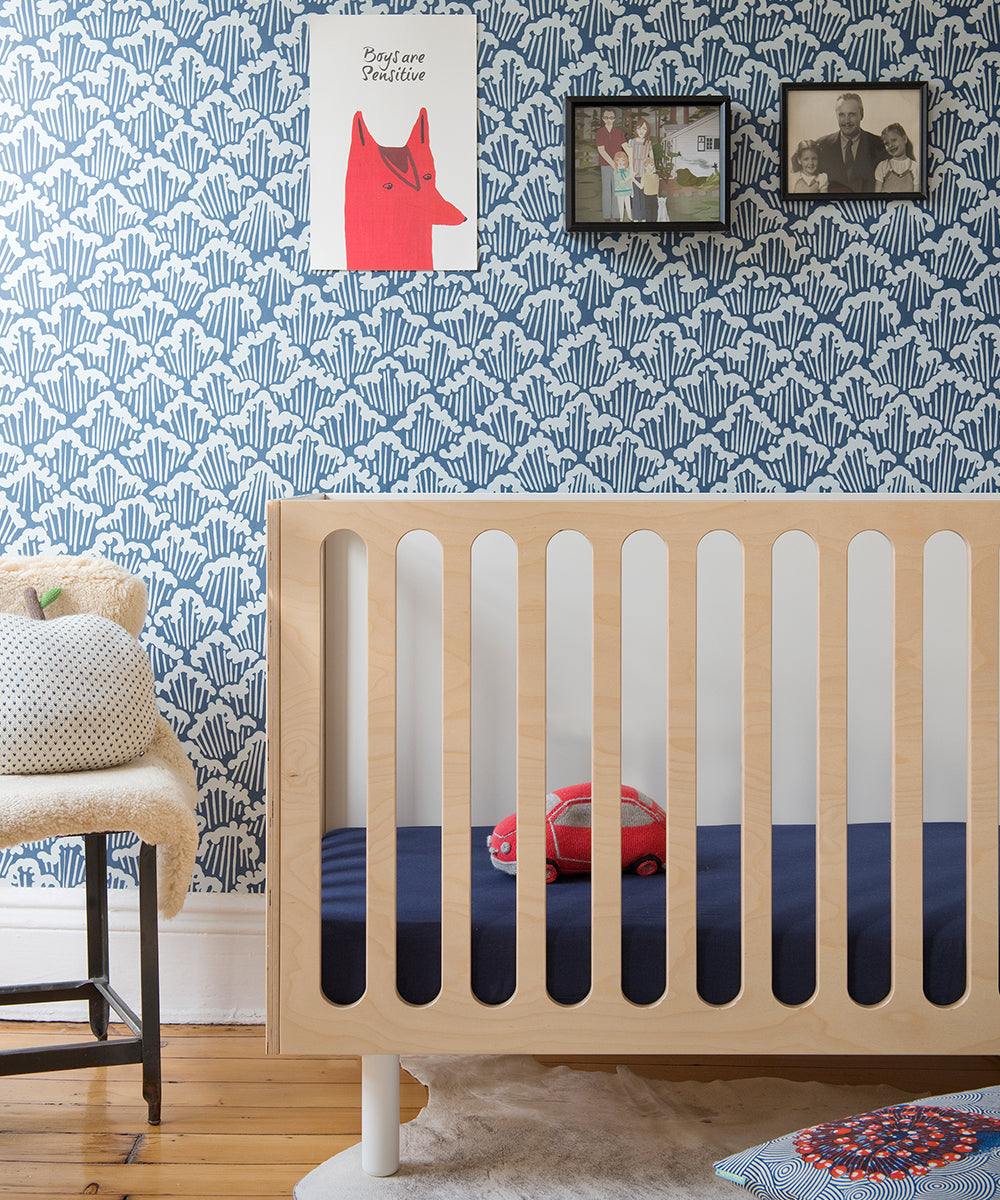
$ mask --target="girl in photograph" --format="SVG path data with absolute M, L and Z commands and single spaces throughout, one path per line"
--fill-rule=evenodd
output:
M 881 134 L 882 140 L 889 157 L 878 164 L 875 169 L 875 192 L 886 193 L 915 192 L 917 188 L 917 164 L 914 158 L 913 146 L 903 127 L 896 122 L 884 127 Z
M 632 220 L 632 206 L 633 188 L 636 181 L 631 168 L 627 152 L 623 149 L 616 154 L 614 159 L 613 188 L 620 220 Z
M 827 174 L 819 172 L 820 151 L 817 142 L 813 140 L 800 141 L 792 156 L 791 163 L 793 170 L 790 183 L 790 191 L 797 193 L 824 193 L 828 191 L 829 180 Z

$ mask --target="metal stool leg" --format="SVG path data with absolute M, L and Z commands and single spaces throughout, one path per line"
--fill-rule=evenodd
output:
M 107 985 L 109 980 L 109 951 L 107 873 L 107 842 L 105 833 L 92 833 L 84 836 L 85 851 L 88 976 L 92 980 Z M 91 1030 L 97 1039 L 103 1041 L 107 1039 L 110 1007 L 105 995 L 98 993 L 89 999 L 89 1018 Z
M 86 834 L 88 963 L 91 975 L 86 979 L 22 985 L 0 985 L 0 1007 L 13 1004 L 88 1000 L 91 1026 L 98 1039 L 72 1044 L 0 1051 L 0 1077 L 42 1071 L 76 1069 L 85 1067 L 142 1063 L 142 1094 L 147 1103 L 149 1124 L 160 1123 L 162 1083 L 161 1069 L 156 866 L 156 846 L 139 843 L 139 917 L 141 1016 L 135 1012 L 111 986 L 108 976 L 108 950 L 107 853 L 106 834 Z M 128 1028 L 132 1037 L 108 1037 L 110 1009 Z
M 143 1095 L 148 1107 L 148 1123 L 154 1125 L 160 1124 L 162 1085 L 160 1039 L 156 856 L 156 847 L 142 842 L 139 854 L 139 893 L 143 1088 Z

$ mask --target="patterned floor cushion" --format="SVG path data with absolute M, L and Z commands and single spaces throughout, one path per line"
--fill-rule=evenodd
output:
M 714 1164 L 717 1174 L 768 1200 L 854 1200 L 861 1196 L 881 1200 L 946 1193 L 951 1197 L 990 1197 L 1000 1192 L 1000 1086 L 896 1105 L 797 1131 L 734 1155 Z

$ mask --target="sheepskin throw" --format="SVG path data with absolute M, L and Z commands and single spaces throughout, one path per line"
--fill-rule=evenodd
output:
M 42 776 L 0 776 L 0 848 L 52 837 L 125 829 L 157 847 L 158 879 L 158 906 L 164 917 L 174 916 L 182 908 L 193 868 L 199 839 L 194 811 L 198 797 L 193 769 L 165 718 L 159 716 L 153 741 L 142 756 L 124 764 L 99 771 L 81 771 Z
M 62 588 L 61 593 L 44 612 L 47 619 L 74 613 L 90 613 L 102 616 L 120 625 L 136 638 L 140 635 L 147 611 L 147 591 L 143 581 L 116 564 L 102 558 L 90 556 L 46 556 L 0 558 L 0 612 L 25 613 L 23 594 L 25 588 L 34 587 L 39 595 L 55 587 Z

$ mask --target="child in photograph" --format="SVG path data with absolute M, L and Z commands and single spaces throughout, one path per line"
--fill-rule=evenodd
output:
M 638 182 L 633 173 L 629 163 L 629 155 L 622 149 L 614 156 L 613 188 L 618 208 L 619 219 L 632 221 L 632 196 L 633 186 Z
M 881 134 L 882 140 L 889 158 L 877 164 L 875 171 L 875 190 L 880 193 L 905 192 L 913 192 L 917 190 L 917 164 L 913 156 L 913 146 L 904 129 L 900 124 L 894 123 L 885 127 Z
M 827 174 L 819 172 L 819 161 L 820 155 L 818 143 L 812 140 L 800 141 L 792 156 L 791 163 L 793 170 L 790 182 L 790 191 L 794 193 L 824 193 L 828 191 L 829 180 Z
M 659 191 L 660 178 L 656 170 L 652 155 L 648 155 L 645 161 L 641 177 L 643 194 L 645 199 L 645 220 L 657 220 L 657 206 L 656 201 Z

